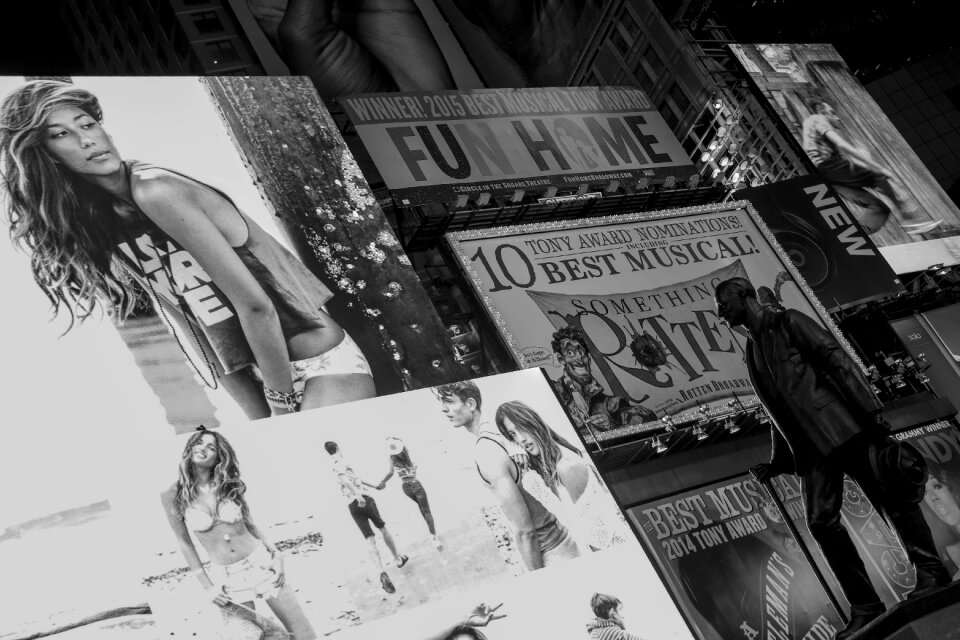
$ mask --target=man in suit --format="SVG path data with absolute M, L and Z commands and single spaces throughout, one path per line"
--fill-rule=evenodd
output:
M 745 278 L 732 278 L 719 283 L 714 290 L 718 316 L 731 327 L 742 326 L 750 333 L 744 356 L 756 394 L 774 421 L 772 462 L 755 466 L 751 471 L 760 482 L 782 473 L 797 473 L 801 477 L 808 525 L 851 605 L 851 623 L 836 635 L 836 640 L 847 638 L 884 612 L 884 606 L 872 585 L 855 545 L 839 520 L 845 472 L 857 481 L 873 504 L 884 511 L 897 530 L 917 573 L 917 586 L 912 595 L 919 595 L 948 583 L 950 578 L 940 560 L 918 505 L 897 498 L 882 490 L 870 463 L 871 447 L 883 443 L 887 437 L 881 412 L 883 407 L 857 365 L 829 332 L 803 313 L 759 304 L 755 288 Z

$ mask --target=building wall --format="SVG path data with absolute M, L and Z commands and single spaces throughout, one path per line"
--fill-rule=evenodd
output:
M 738 68 L 727 46 L 731 39 L 723 28 L 711 23 L 699 29 L 696 36 L 667 20 L 653 0 L 614 0 L 606 7 L 603 21 L 586 47 L 579 66 L 571 80 L 572 85 L 623 85 L 640 87 L 649 95 L 698 167 L 703 178 L 722 182 L 732 187 L 770 182 L 806 173 L 805 164 L 782 134 L 756 98 L 743 84 L 745 76 Z
M 866 85 L 866 88 L 934 176 L 955 202 L 960 203 L 960 51 L 955 50 L 913 63 Z
M 85 72 L 92 75 L 99 74 L 180 74 L 255 75 L 262 74 L 263 70 L 227 2 L 222 0 L 64 0 L 61 8 L 68 23 L 74 25 L 72 35 Z

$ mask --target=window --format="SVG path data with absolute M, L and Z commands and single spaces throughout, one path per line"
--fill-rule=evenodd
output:
M 217 13 L 213 11 L 206 11 L 190 15 L 192 20 L 198 32 L 202 35 L 206 35 L 220 33 L 224 32 L 225 28 Z
M 240 60 L 240 56 L 233 44 L 230 40 L 224 40 L 220 41 L 212 42 L 206 44 L 207 52 L 211 57 L 214 64 L 221 65 L 232 63 Z

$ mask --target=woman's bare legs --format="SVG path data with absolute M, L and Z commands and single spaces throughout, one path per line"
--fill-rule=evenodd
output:
M 287 630 L 292 633 L 294 640 L 314 640 L 318 637 L 302 608 L 296 595 L 293 590 L 288 584 L 284 584 L 277 596 L 266 600 L 268 605 Z

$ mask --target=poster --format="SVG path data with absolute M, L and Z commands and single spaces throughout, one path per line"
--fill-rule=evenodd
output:
M 808 156 L 818 175 L 837 190 L 862 227 L 870 233 L 873 240 L 896 273 L 901 274 L 923 270 L 934 264 L 957 264 L 960 259 L 960 212 L 877 104 L 851 72 L 834 48 L 823 44 L 759 44 L 755 45 L 731 45 L 732 50 L 780 120 Z
M 960 432 L 953 421 L 940 421 L 932 424 L 893 434 L 898 440 L 909 442 L 918 448 L 927 461 L 928 469 L 927 487 L 921 508 L 934 536 L 934 541 L 941 558 L 953 578 L 960 578 Z
M 844 625 L 773 502 L 751 477 L 741 476 L 628 509 L 627 513 L 642 535 L 647 548 L 667 575 L 668 582 L 681 601 L 681 607 L 702 640 L 725 640 L 731 638 L 828 639 Z M 803 508 L 797 492 L 787 496 L 786 505 L 791 517 L 802 526 L 796 513 Z
M 628 185 L 642 178 L 659 183 L 670 175 L 684 182 L 697 171 L 660 113 L 641 90 L 627 87 L 555 87 L 536 89 L 485 89 L 424 93 L 343 95 L 340 101 L 394 198 L 403 205 L 455 200 L 458 196 L 482 193 L 511 194 L 518 190 L 543 191 L 553 186 L 605 185 L 615 181 Z
M 736 197 L 749 200 L 815 294 L 828 309 L 842 308 L 860 302 L 903 291 L 901 284 L 870 238 L 857 224 L 854 216 L 831 186 L 818 176 L 805 176 L 739 191 Z
M 214 637 L 236 621 L 224 619 L 201 586 L 205 576 L 225 586 L 227 594 L 242 593 L 219 569 L 224 549 L 268 548 L 282 556 L 283 592 L 270 596 L 269 585 L 253 579 L 264 597 L 249 596 L 256 613 L 306 639 L 328 635 L 364 638 L 385 634 L 404 638 L 457 637 L 459 625 L 483 627 L 481 619 L 465 622 L 480 605 L 499 608 L 482 633 L 508 638 L 544 632 L 556 637 L 583 636 L 586 624 L 599 624 L 589 606 L 595 593 L 608 594 L 623 603 L 627 628 L 655 640 L 690 640 L 690 632 L 599 475 L 541 371 L 521 371 L 270 419 L 269 430 L 246 422 L 135 445 L 142 468 L 135 482 L 140 498 L 125 503 L 142 556 L 137 567 L 162 634 Z M 164 505 L 175 510 L 181 488 L 217 472 L 223 459 L 227 476 L 244 485 L 242 496 L 249 523 L 233 523 L 225 508 L 211 528 L 183 507 L 184 516 L 164 514 Z M 515 463 L 516 456 L 526 457 L 525 467 Z M 204 504 L 201 492 L 190 505 Z
M 827 324 L 826 315 L 793 266 L 746 202 L 669 211 L 451 233 L 446 236 L 464 271 L 495 322 L 519 365 L 544 368 L 580 427 L 601 432 L 697 410 L 702 406 L 752 394 L 743 354 L 746 337 L 721 323 L 715 313 L 714 286 L 729 277 L 747 277 L 757 289 L 761 302 L 797 309 Z
M 103 362 L 117 363 L 131 388 L 145 381 L 163 406 L 168 423 L 180 432 L 238 417 L 260 418 L 271 414 L 263 389 L 264 362 L 286 360 L 307 408 L 425 386 L 463 375 L 441 323 L 397 239 L 313 88 L 302 78 L 76 78 L 72 84 L 0 77 L 0 96 L 15 96 L 1 108 L 4 130 L 0 163 L 10 179 L 0 190 L 0 218 L 11 239 L 0 242 L 16 266 L 5 280 L 18 305 L 38 305 L 54 332 L 103 339 L 95 324 L 115 322 L 120 339 L 101 344 Z M 44 350 L 48 331 L 30 325 L 21 336 L 22 349 Z M 105 178 L 138 185 L 139 205 L 132 192 L 110 192 Z M 41 139 L 36 132 L 55 115 L 61 119 L 55 138 Z M 71 106 L 53 110 L 45 97 L 60 91 Z M 150 200 L 150 184 L 180 193 Z M 24 293 L 42 293 L 35 280 L 47 283 L 48 298 Z M 61 147 L 64 160 L 50 161 L 51 149 Z M 108 398 L 128 392 L 122 386 L 104 395 Z M 150 213 L 141 212 L 145 197 Z M 48 365 L 60 366 L 58 355 Z

